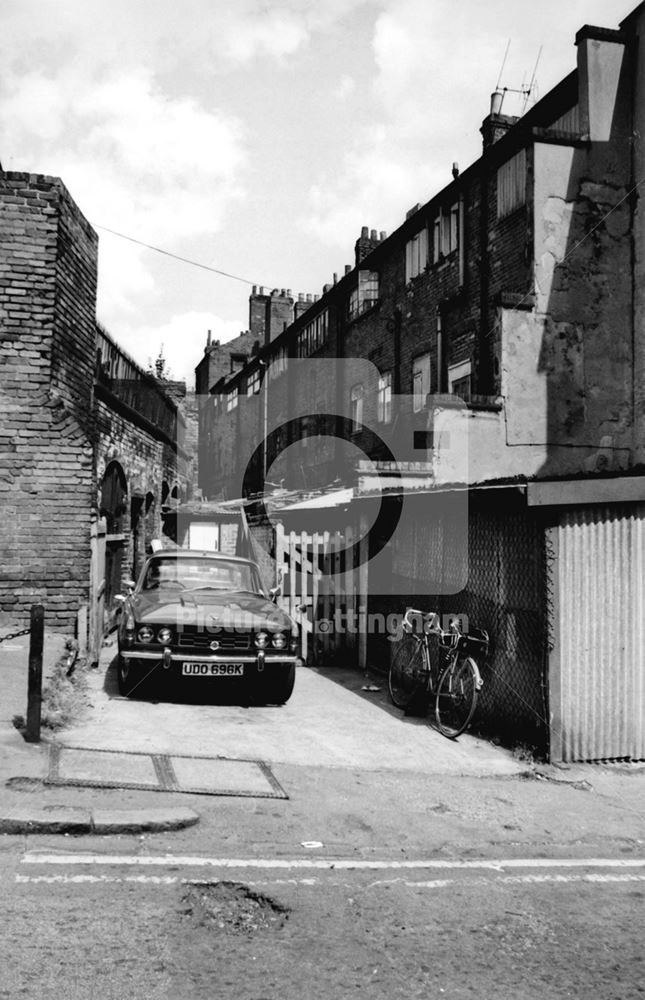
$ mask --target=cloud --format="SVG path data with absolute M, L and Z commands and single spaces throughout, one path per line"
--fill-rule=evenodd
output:
M 543 95 L 575 66 L 574 33 L 585 21 L 616 26 L 620 17 L 613 13 L 607 19 L 607 0 L 574 0 L 567 10 L 568 25 L 554 33 L 553 24 L 562 20 L 560 2 L 544 0 L 538 9 L 506 0 L 490 0 L 486 4 L 454 3 L 442 0 L 383 0 L 374 23 L 372 42 L 374 65 L 371 99 L 362 119 L 356 120 L 352 142 L 339 158 L 332 174 L 317 177 L 310 190 L 309 209 L 298 221 L 304 232 L 316 234 L 334 248 L 343 249 L 356 238 L 357 224 L 393 230 L 402 223 L 406 210 L 413 204 L 427 201 L 451 181 L 451 166 L 457 160 L 463 170 L 481 154 L 480 124 L 489 111 L 489 96 L 496 86 L 508 38 L 513 39 L 501 85 L 519 88 L 529 83 L 542 40 L 545 44 L 533 97 Z M 510 114 L 521 114 L 524 97 L 507 93 L 503 110 Z
M 339 100 L 342 101 L 356 91 L 356 79 L 345 73 L 339 80 L 336 87 L 333 92 L 333 96 Z
M 228 113 L 203 108 L 193 98 L 170 98 L 157 86 L 146 68 L 81 77 L 77 67 L 67 66 L 54 75 L 38 72 L 4 74 L 0 121 L 3 137 L 2 149 L 5 168 L 60 175 L 89 221 L 144 240 L 180 248 L 183 241 L 219 230 L 235 202 L 244 195 L 244 179 L 248 156 L 244 131 L 239 121 Z M 152 291 L 153 283 L 143 249 L 124 244 L 117 250 L 108 239 L 102 240 L 100 263 L 100 301 L 111 303 L 110 313 L 137 295 Z
M 239 335 L 240 331 L 238 322 L 224 320 L 212 313 L 196 311 L 189 311 L 184 313 L 173 315 L 169 321 L 160 325 L 139 325 L 123 326 L 116 335 L 110 331 L 119 344 L 144 368 L 153 363 L 162 351 L 171 378 L 186 380 L 188 388 L 194 388 L 194 370 L 203 355 L 209 330 L 213 341 L 218 340 L 223 343 Z
M 327 0 L 323 3 L 313 3 L 309 0 L 234 0 L 185 0 L 180 4 L 173 0 L 83 0 L 57 0 L 55 9 L 51 0 L 5 0 L 3 7 L 3 37 L 0 41 L 0 50 L 10 62 L 24 70 L 30 63 L 29 52 L 37 54 L 37 65 L 57 65 L 63 57 L 67 62 L 97 66 L 154 64 L 169 67 L 191 60 L 201 59 L 203 72 L 211 74 L 236 66 L 246 66 L 255 60 L 266 58 L 281 62 L 309 44 L 316 33 L 329 30 L 358 7 L 372 4 L 375 0 Z

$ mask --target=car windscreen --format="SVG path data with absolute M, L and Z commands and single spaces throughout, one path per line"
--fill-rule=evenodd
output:
M 227 591 L 248 591 L 257 593 L 260 588 L 256 573 L 250 565 L 221 559 L 193 558 L 176 558 L 171 556 L 152 559 L 147 568 L 140 586 L 141 591 L 148 591 L 160 588 L 176 589 L 180 590 L 203 589 Z

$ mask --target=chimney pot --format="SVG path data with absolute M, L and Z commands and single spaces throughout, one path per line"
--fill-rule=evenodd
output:
M 301 292 L 299 293 L 298 294 L 298 301 L 301 302 L 305 301 L 305 297 L 303 293 Z
M 286 295 L 286 291 L 283 287 L 280 291 L 281 297 L 283 297 L 283 299 Z
M 365 239 L 369 238 L 369 228 L 364 226 L 361 230 L 361 239 Z
M 323 294 L 325 294 L 329 292 L 332 286 L 328 283 L 323 286 Z
M 257 287 L 258 286 L 254 285 L 252 287 L 252 293 L 253 295 L 257 294 Z
M 459 175 L 459 166 L 457 162 L 455 161 L 452 165 L 452 175 L 455 180 Z
M 347 264 L 345 265 L 344 266 L 344 274 L 346 275 L 350 273 L 352 269 L 351 265 Z
M 370 233 L 370 239 L 373 241 L 377 241 L 377 231 L 373 228 Z
M 306 301 L 310 303 L 313 301 L 313 297 L 311 293 L 307 293 L 306 296 Z
M 491 94 L 490 113 L 492 115 L 496 115 L 500 113 L 503 99 L 503 92 L 496 90 Z
M 292 296 L 292 289 L 287 289 L 287 295 L 290 299 Z
M 333 274 L 333 283 L 334 285 L 337 284 L 338 279 L 337 274 L 335 271 Z
M 380 241 L 384 241 L 387 237 L 387 232 L 385 231 L 381 231 L 380 234 Z

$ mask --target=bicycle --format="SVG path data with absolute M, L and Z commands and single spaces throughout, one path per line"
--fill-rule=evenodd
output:
M 395 707 L 406 709 L 421 691 L 435 700 L 435 717 L 437 728 L 446 738 L 455 739 L 466 729 L 472 719 L 483 683 L 477 659 L 485 660 L 490 644 L 487 631 L 474 628 L 464 633 L 455 620 L 446 631 L 439 626 L 439 614 L 407 608 L 402 622 L 403 634 L 389 668 L 388 683 L 390 698 Z M 438 656 L 430 653 L 429 635 L 437 636 Z M 418 632 L 411 618 L 419 615 L 424 627 Z

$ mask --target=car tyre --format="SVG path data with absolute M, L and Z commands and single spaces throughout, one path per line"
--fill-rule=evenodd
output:
M 144 674 L 140 663 L 125 658 L 119 653 L 117 664 L 117 679 L 119 692 L 122 696 L 131 697 L 141 690 Z
M 263 692 L 266 703 L 280 705 L 285 704 L 290 698 L 294 688 L 296 671 L 295 664 L 286 664 L 275 668 L 266 670 L 268 675 L 264 682 L 264 688 Z

